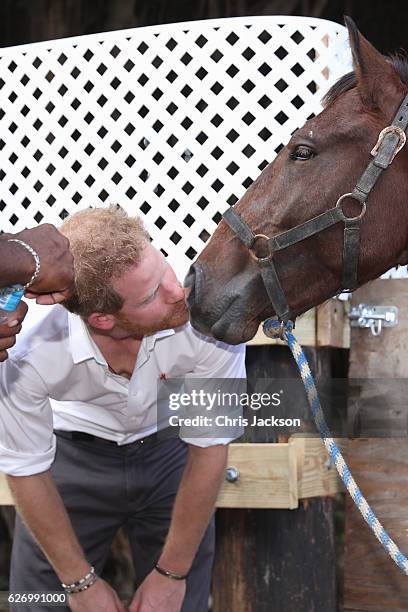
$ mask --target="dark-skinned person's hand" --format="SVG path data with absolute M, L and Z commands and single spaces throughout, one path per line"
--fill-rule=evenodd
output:
M 8 350 L 16 343 L 16 336 L 21 330 L 22 324 L 27 312 L 27 304 L 21 301 L 16 310 L 12 314 L 8 316 L 8 320 L 5 322 L 0 322 L 0 363 L 6 360 L 8 356 Z
M 52 224 L 43 224 L 34 228 L 24 230 L 18 233 L 5 235 L 0 242 L 2 263 L 0 273 L 0 286 L 5 287 L 16 284 L 24 284 L 29 282 L 36 268 L 34 256 L 22 245 L 8 240 L 20 240 L 27 244 L 38 254 L 40 261 L 40 273 L 33 283 L 26 291 L 26 297 L 36 299 L 37 303 L 49 305 L 60 302 L 71 296 L 74 288 L 74 268 L 73 257 L 69 249 L 69 241 Z

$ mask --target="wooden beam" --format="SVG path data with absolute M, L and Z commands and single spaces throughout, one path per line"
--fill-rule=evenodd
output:
M 352 328 L 349 373 L 348 431 L 352 438 L 349 444 L 349 466 L 357 483 L 385 529 L 406 556 L 408 549 L 408 522 L 406 509 L 408 500 L 407 394 L 408 304 L 407 279 L 379 279 L 363 286 L 353 293 L 352 304 L 356 306 L 361 303 L 379 306 L 396 306 L 400 309 L 398 326 L 383 329 L 379 336 L 372 336 L 370 329 Z M 407 579 L 380 545 L 349 497 L 346 496 L 345 550 L 344 559 L 344 612 L 353 612 L 363 610 L 367 612 L 408 610 L 408 598 Z
M 225 481 L 217 501 L 217 507 L 234 508 L 270 508 L 291 509 L 299 507 L 299 500 L 312 497 L 330 495 L 343 490 L 341 482 L 334 467 L 329 465 L 327 453 L 320 439 L 312 434 L 296 434 L 291 437 L 288 443 L 262 443 L 230 444 L 229 449 L 228 466 L 238 468 L 240 475 L 237 482 L 232 483 Z M 0 474 L 0 505 L 13 505 L 13 500 L 4 474 Z M 343 441 L 337 441 L 343 447 Z
M 298 508 L 300 499 L 330 495 L 344 490 L 335 468 L 328 460 L 327 452 L 321 440 L 313 434 L 296 434 L 291 437 L 288 443 L 262 443 L 230 444 L 229 449 L 228 466 L 238 469 L 240 478 L 235 482 L 224 482 L 217 501 L 217 507 L 232 508 L 260 508 L 291 509 Z M 344 452 L 345 440 L 337 440 L 338 444 Z
M 316 338 L 317 346 L 328 346 L 340 348 L 349 348 L 350 344 L 350 326 L 348 318 L 349 303 L 338 299 L 331 299 L 316 308 Z
M 367 612 L 408 610 L 408 598 L 407 579 L 384 550 L 366 524 L 351 498 L 347 494 L 346 499 L 345 560 L 344 611 L 353 612 L 363 610 Z M 357 482 L 383 526 L 406 556 L 408 548 L 408 520 L 406 510 L 408 499 L 408 451 L 405 437 L 390 439 L 370 438 L 350 440 L 350 457 L 349 466 Z
M 7 482 L 6 477 L 4 474 L 0 473 L 0 505 L 14 505 L 14 502 Z

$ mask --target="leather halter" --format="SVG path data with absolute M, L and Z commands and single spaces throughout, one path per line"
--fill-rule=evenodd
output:
M 313 218 L 286 231 L 271 237 L 260 234 L 254 234 L 245 221 L 230 207 L 223 215 L 223 219 L 248 249 L 252 257 L 257 261 L 268 296 L 280 321 L 285 323 L 291 319 L 291 312 L 273 261 L 273 254 L 316 234 L 339 222 L 344 222 L 343 249 L 343 277 L 340 291 L 350 291 L 357 287 L 358 281 L 358 265 L 360 249 L 360 235 L 361 221 L 366 211 L 366 200 L 381 174 L 391 163 L 406 141 L 405 131 L 408 126 L 408 93 L 399 108 L 391 125 L 381 130 L 376 144 L 370 153 L 374 157 L 358 180 L 352 192 L 343 194 L 338 200 L 335 207 Z M 342 208 L 342 201 L 347 198 L 357 200 L 361 205 L 360 214 L 354 217 L 347 217 Z M 264 240 L 262 256 L 256 254 L 258 244 Z

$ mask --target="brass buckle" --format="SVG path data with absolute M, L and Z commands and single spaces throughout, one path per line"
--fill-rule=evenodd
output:
M 406 142 L 406 135 L 404 131 L 400 127 L 391 125 L 384 128 L 380 133 L 376 144 L 371 151 L 371 156 L 376 156 L 379 148 L 386 134 L 391 133 L 396 133 L 399 137 L 399 143 L 389 163 L 391 164 L 393 160 L 400 150 L 402 149 Z

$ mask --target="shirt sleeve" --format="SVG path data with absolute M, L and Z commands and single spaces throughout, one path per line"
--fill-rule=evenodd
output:
M 35 369 L 28 363 L 23 360 L 14 360 L 10 357 L 7 361 L 0 365 L 0 471 L 9 475 L 20 476 L 31 475 L 45 471 L 51 466 L 55 455 L 55 437 L 53 433 L 53 422 L 52 411 L 46 385 Z
M 212 409 L 207 411 L 198 411 L 204 416 L 208 416 L 207 423 L 193 428 L 189 427 L 180 429 L 180 436 L 186 443 L 202 447 L 207 447 L 221 444 L 225 445 L 242 436 L 245 428 L 242 424 L 242 407 L 237 402 L 227 405 L 222 403 L 222 396 L 225 391 L 225 396 L 238 395 L 246 389 L 245 344 L 230 345 L 207 337 L 193 330 L 197 343 L 197 360 L 193 371 L 186 376 L 185 388 L 187 392 L 192 383 L 195 388 L 200 387 L 204 392 L 212 395 L 215 401 Z M 196 432 L 194 436 L 187 434 L 192 431 Z

